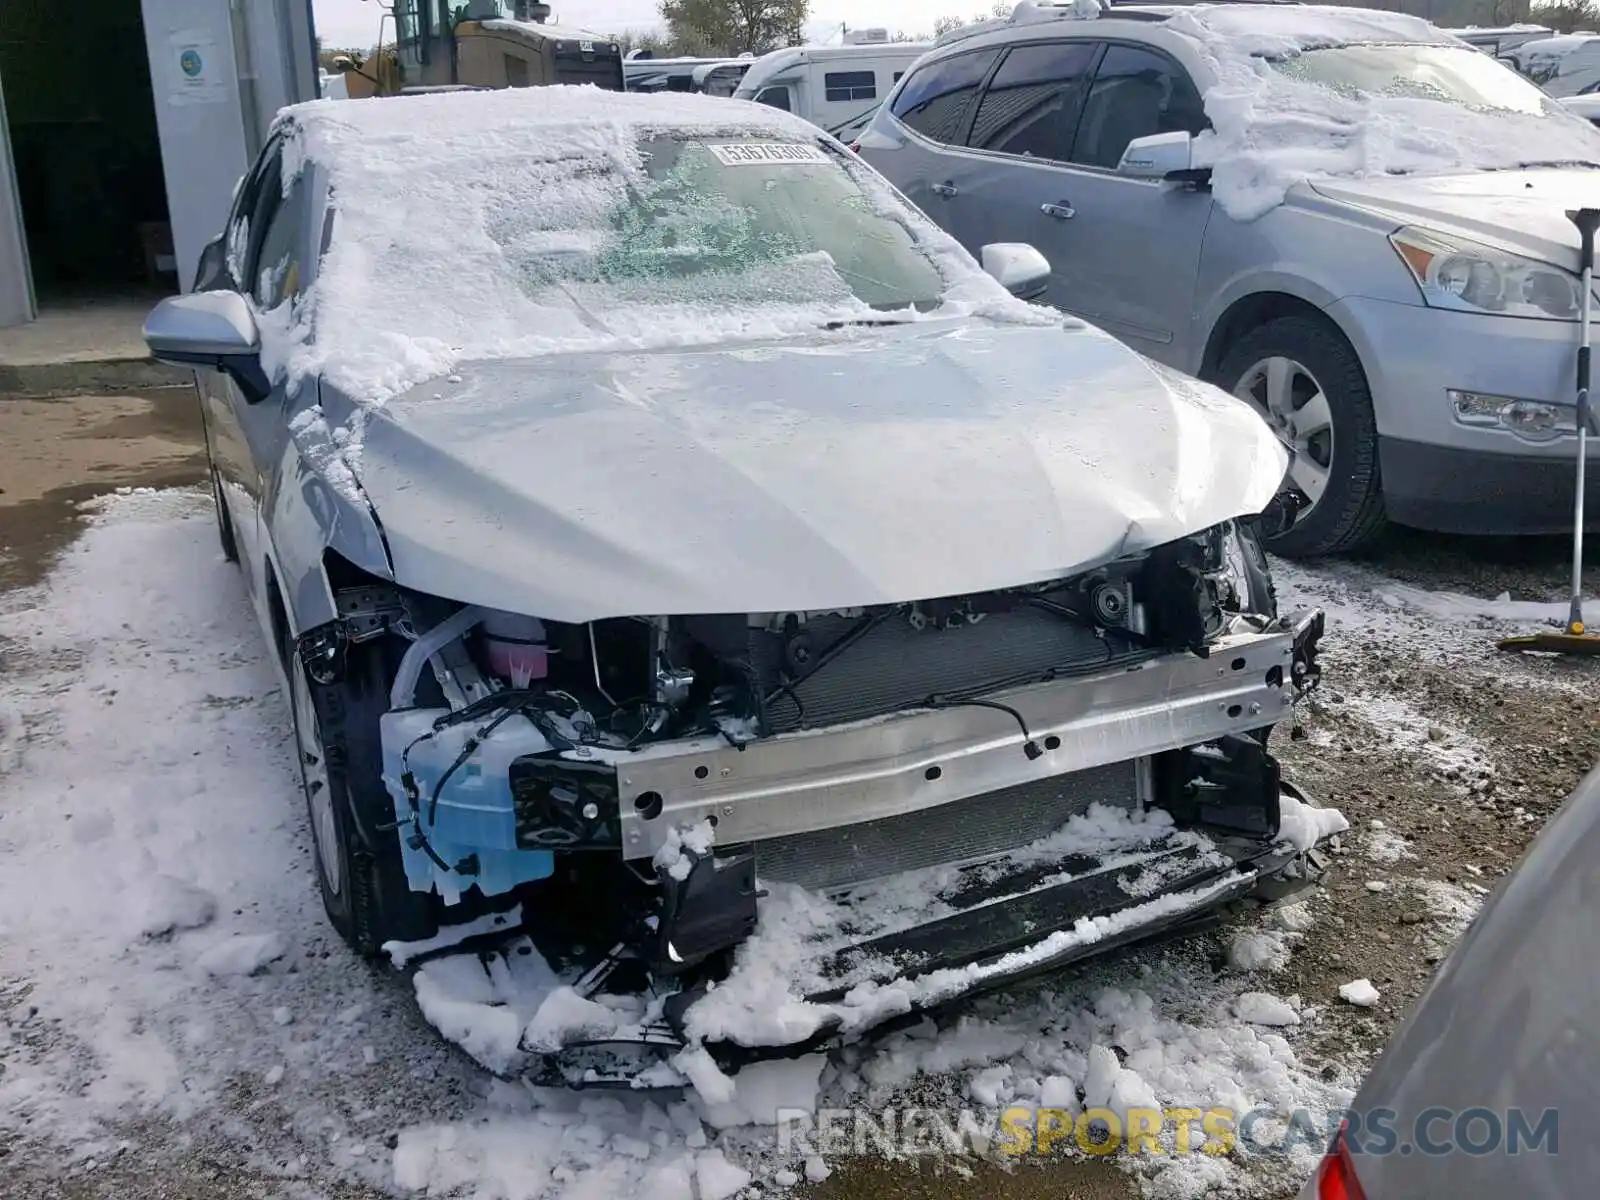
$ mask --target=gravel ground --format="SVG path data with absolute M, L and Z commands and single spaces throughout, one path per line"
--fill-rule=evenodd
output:
M 1330 614 L 1321 705 L 1307 716 L 1304 740 L 1279 737 L 1275 748 L 1297 783 L 1346 814 L 1353 827 L 1338 846 L 1336 872 L 1309 900 L 1316 922 L 1277 970 L 1263 972 L 1263 988 L 1328 1006 L 1323 1019 L 1289 1032 L 1296 1053 L 1329 1080 L 1354 1086 L 1480 903 L 1584 772 L 1600 760 L 1600 713 L 1591 704 L 1600 663 L 1504 656 L 1492 644 L 1505 627 L 1493 621 L 1425 616 L 1393 601 L 1392 586 L 1546 602 L 1563 596 L 1566 545 L 1544 539 L 1479 541 L 1393 531 L 1362 559 L 1303 568 L 1280 563 L 1284 603 L 1322 603 Z M 400 1126 L 464 1113 L 488 1088 L 482 1076 L 423 1027 L 398 979 L 345 962 L 335 940 L 320 928 L 305 969 L 326 971 L 328 995 L 357 987 L 407 1034 L 404 1063 L 269 1092 L 242 1075 L 219 1106 L 171 1122 L 131 1111 L 116 1131 L 123 1143 L 86 1164 L 44 1131 L 0 1133 L 0 1195 L 35 1198 L 219 1200 L 383 1196 L 381 1171 L 352 1170 L 329 1140 L 360 1138 L 378 1159 Z M 0 401 L 0 590 L 35 583 L 75 533 L 74 502 L 117 485 L 189 483 L 199 478 L 192 401 L 184 392 L 62 401 Z M 1081 1157 L 1011 1169 L 968 1163 L 955 1172 L 935 1164 L 846 1162 L 823 1184 L 799 1190 L 820 1200 L 878 1197 L 1117 1197 L 1138 1195 L 1138 1176 Z M 30 1012 L 30 980 L 13 974 L 0 937 L 0 1096 L 6 1086 L 5 1062 L 63 1037 L 47 1014 Z M 1222 973 L 1231 941 L 1252 927 L 1247 921 L 1181 947 L 1147 948 L 1079 975 L 1116 980 L 1142 968 Z M 1382 999 L 1370 1010 L 1337 1004 L 1337 987 L 1360 976 L 1372 979 Z M 1252 1195 L 1289 1195 L 1298 1181 L 1262 1167 L 1243 1181 Z M 0 681 L 40 669 L 0 643 Z M 0 788 L 0 862 L 7 851 L 4 788 Z M 1599 582 L 1591 560 L 1588 593 Z

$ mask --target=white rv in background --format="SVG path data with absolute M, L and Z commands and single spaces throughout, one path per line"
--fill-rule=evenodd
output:
M 738 60 L 730 61 L 723 60 L 702 65 L 695 68 L 693 74 L 693 91 L 720 97 L 732 97 L 743 78 L 755 61 L 754 57 L 748 55 Z
M 848 35 L 846 45 L 792 47 L 772 52 L 754 61 L 733 96 L 794 112 L 837 137 L 860 127 L 911 65 L 931 47 L 931 43 L 891 43 L 885 30 L 870 30 Z
M 1444 30 L 1495 58 L 1507 58 L 1513 50 L 1530 41 L 1548 38 L 1554 34 L 1554 29 L 1536 24 L 1520 23 L 1501 27 L 1469 27 L 1458 29 L 1453 28 Z
M 707 74 L 719 79 L 731 72 L 736 78 L 755 61 L 754 57 L 731 58 L 680 57 L 654 58 L 648 50 L 630 52 L 623 61 L 625 89 L 629 91 L 650 91 L 695 92 L 705 90 L 703 82 Z M 732 87 L 727 90 L 712 94 L 732 95 Z M 720 75 L 713 74 L 719 68 L 728 69 Z

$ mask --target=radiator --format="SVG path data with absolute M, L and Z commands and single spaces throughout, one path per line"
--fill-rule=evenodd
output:
M 974 695 L 1043 678 L 1050 672 L 1063 675 L 1137 662 L 1150 655 L 1098 636 L 1092 628 L 1037 607 L 1022 605 L 1012 610 L 992 613 L 974 625 L 915 628 L 903 613 L 890 615 L 803 678 L 774 693 L 767 706 L 768 730 L 778 733 L 863 719 L 919 705 L 933 695 Z M 818 653 L 856 625 L 848 618 L 824 617 L 807 623 Z M 758 680 L 775 680 L 778 673 L 770 640 L 754 654 Z
M 1137 798 L 1136 765 L 1133 760 L 1027 783 L 899 816 L 755 842 L 759 878 L 797 884 L 813 891 L 825 891 L 934 865 L 972 861 L 998 855 L 1049 835 L 1096 802 L 1132 808 Z

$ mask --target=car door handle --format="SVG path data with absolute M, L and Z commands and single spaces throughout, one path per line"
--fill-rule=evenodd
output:
M 935 183 L 931 185 L 931 190 L 940 196 L 948 198 L 956 196 L 959 189 L 952 183 L 947 181 L 940 183 Z
M 1040 207 L 1042 213 L 1058 219 L 1069 219 L 1075 216 L 1075 211 L 1068 203 L 1062 202 L 1060 203 L 1043 203 Z

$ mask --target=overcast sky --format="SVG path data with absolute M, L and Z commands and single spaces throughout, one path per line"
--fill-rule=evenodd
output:
M 968 18 L 990 9 L 990 0 L 812 0 L 812 34 L 819 37 L 824 28 L 847 20 L 853 28 L 880 26 L 909 33 L 930 33 L 935 19 L 948 13 Z M 657 0 L 550 0 L 554 20 L 605 34 L 653 28 L 660 25 Z M 317 30 L 325 45 L 368 47 L 375 42 L 382 8 L 377 0 L 312 0 Z

